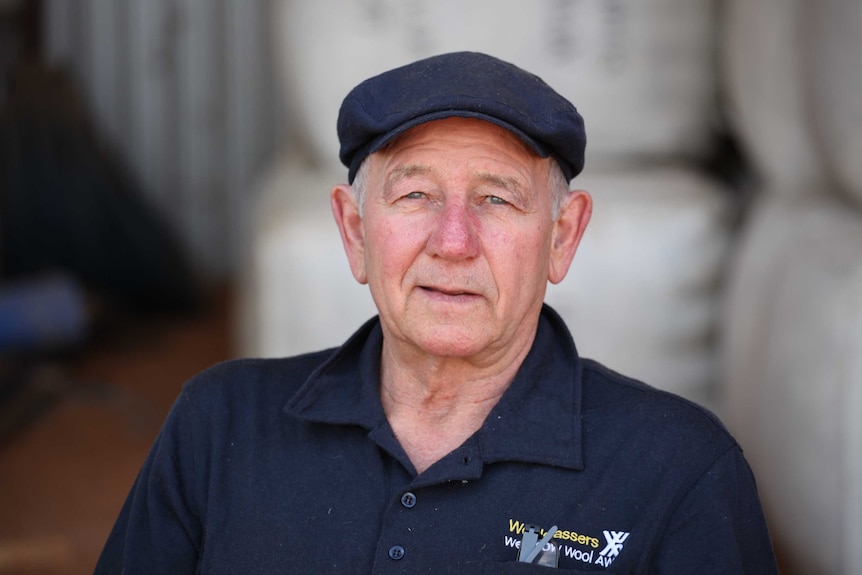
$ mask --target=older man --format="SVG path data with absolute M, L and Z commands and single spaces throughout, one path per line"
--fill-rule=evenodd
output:
M 753 478 L 738 446 L 713 416 L 696 406 L 580 358 L 565 324 L 543 301 L 547 283 L 563 280 L 591 215 L 592 201 L 586 191 L 569 191 L 568 182 L 583 169 L 584 125 L 575 108 L 538 78 L 508 63 L 475 52 L 430 57 L 360 83 L 344 100 L 338 126 L 349 183 L 334 187 L 330 200 L 354 277 L 369 286 L 379 313 L 340 348 L 288 359 L 231 361 L 202 373 L 184 388 L 138 478 L 100 560 L 96 573 L 527 573 L 551 567 L 581 573 L 776 573 L 775 563 Z

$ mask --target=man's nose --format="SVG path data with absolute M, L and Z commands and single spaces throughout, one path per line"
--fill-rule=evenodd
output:
M 459 202 L 457 203 L 447 203 L 438 213 L 431 236 L 428 243 L 428 251 L 433 255 L 447 259 L 458 260 L 474 257 L 479 253 L 479 243 L 473 214 L 471 214 L 468 206 Z

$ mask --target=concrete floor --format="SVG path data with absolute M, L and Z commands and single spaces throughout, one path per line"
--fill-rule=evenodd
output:
M 209 313 L 190 319 L 161 319 L 124 326 L 88 345 L 82 352 L 36 369 L 36 385 L 60 398 L 0 446 L 0 575 L 89 575 L 142 462 L 183 382 L 197 371 L 230 356 L 232 306 L 229 295 L 219 296 Z

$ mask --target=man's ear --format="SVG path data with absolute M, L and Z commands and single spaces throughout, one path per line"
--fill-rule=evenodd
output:
M 363 225 L 355 195 L 349 185 L 342 184 L 334 187 L 330 197 L 332 211 L 339 229 L 345 251 L 348 258 L 352 273 L 357 281 L 362 284 L 367 284 L 364 254 L 365 250 Z
M 588 192 L 581 190 L 576 190 L 569 193 L 562 207 L 558 218 L 554 225 L 552 235 L 549 268 L 549 282 L 556 284 L 562 281 L 566 276 L 581 239 L 588 224 L 592 213 L 592 199 Z

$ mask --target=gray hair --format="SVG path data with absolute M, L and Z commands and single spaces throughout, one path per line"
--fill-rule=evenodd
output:
M 562 169 L 557 161 L 550 161 L 548 173 L 548 187 L 550 188 L 552 196 L 551 207 L 552 218 L 555 222 L 570 191 L 568 183 Z M 355 176 L 351 188 L 358 205 L 360 218 L 362 216 L 367 187 L 367 175 L 370 155 L 361 164 Z

